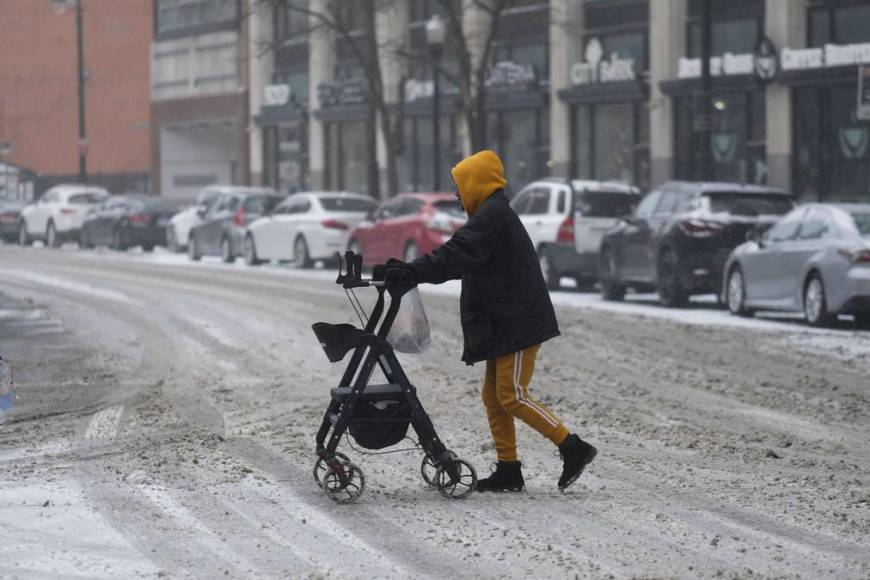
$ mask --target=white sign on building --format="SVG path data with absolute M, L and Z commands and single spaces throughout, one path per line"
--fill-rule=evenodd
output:
M 571 69 L 571 82 L 575 85 L 582 85 L 599 83 L 633 81 L 637 78 L 634 58 L 620 58 L 619 54 L 614 52 L 608 58 L 604 58 L 604 52 L 600 41 L 596 38 L 592 38 L 587 44 L 584 54 L 585 62 L 574 64 Z
M 263 87 L 263 106 L 280 106 L 285 105 L 289 102 L 291 93 L 289 85 L 285 84 L 276 84 L 272 85 L 267 85 Z

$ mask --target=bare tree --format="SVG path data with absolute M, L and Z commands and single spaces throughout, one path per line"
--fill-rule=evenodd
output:
M 401 58 L 405 69 L 410 62 L 424 63 L 431 67 L 433 63 L 425 46 L 415 51 L 405 43 L 382 38 L 383 32 L 377 24 L 377 14 L 391 11 L 398 3 L 407 3 L 407 0 L 326 0 L 314 9 L 307 0 L 252 0 L 256 5 L 282 5 L 286 10 L 308 15 L 312 28 L 326 29 L 345 44 L 362 73 L 368 98 L 385 144 L 387 193 L 391 196 L 398 192 L 398 159 L 402 146 L 402 103 L 390 103 L 383 64 L 391 58 Z M 515 0 L 432 0 L 437 3 L 447 24 L 446 54 L 456 59 L 457 67 L 453 72 L 442 67 L 440 71 L 444 78 L 458 88 L 461 114 L 468 130 L 469 146 L 472 151 L 483 149 L 487 144 L 486 123 L 487 77 L 492 50 L 499 33 L 499 23 L 505 11 L 512 7 Z M 465 14 L 471 10 L 479 20 L 473 28 L 466 31 Z M 265 51 L 275 48 L 267 45 Z
M 454 81 L 458 85 L 460 97 L 460 107 L 468 129 L 469 144 L 472 151 L 477 151 L 485 148 L 487 143 L 486 124 L 487 74 L 490 64 L 492 49 L 498 35 L 500 21 L 503 14 L 513 4 L 512 0 L 436 0 L 440 6 L 448 25 L 448 50 L 452 52 L 458 62 L 458 78 Z M 470 9 L 483 17 L 482 28 L 471 31 L 464 30 L 463 15 Z
M 379 11 L 388 10 L 392 4 L 403 0 L 327 0 L 314 7 L 306 0 L 255 0 L 255 4 L 272 9 L 279 4 L 285 9 L 308 17 L 311 24 L 309 28 L 299 31 L 298 35 L 306 35 L 318 28 L 327 30 L 346 47 L 366 86 L 367 103 L 371 109 L 369 124 L 371 131 L 376 130 L 378 125 L 385 144 L 386 156 L 386 190 L 390 197 L 398 192 L 398 171 L 397 158 L 400 147 L 401 127 L 400 121 L 388 102 L 382 65 L 385 52 L 398 49 L 389 46 L 379 38 L 379 31 L 376 22 Z M 377 195 L 379 191 L 376 167 L 369 167 L 369 173 L 374 173 L 374 178 L 370 184 L 371 194 Z M 371 134 L 369 143 L 370 157 L 376 154 L 376 138 Z M 266 43 L 263 50 L 271 50 L 275 48 L 273 43 Z

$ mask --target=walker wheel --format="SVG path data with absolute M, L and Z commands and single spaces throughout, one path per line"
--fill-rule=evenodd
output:
M 323 488 L 322 481 L 323 476 L 327 469 L 326 461 L 321 457 L 319 457 L 314 465 L 313 472 L 314 481 L 319 488 Z M 334 456 L 346 463 L 350 463 L 349 457 L 340 452 L 336 452 Z
M 421 474 L 424 480 L 429 486 L 436 487 L 435 475 L 437 471 L 437 466 L 429 454 L 425 454 L 421 464 Z
M 349 504 L 360 498 L 365 488 L 365 476 L 359 467 L 348 461 L 339 461 L 328 465 L 323 477 L 323 489 L 328 497 L 339 504 Z
M 476 487 L 477 479 L 477 475 L 475 470 L 471 464 L 464 460 L 456 458 L 449 460 L 437 468 L 435 475 L 435 485 L 443 496 L 449 499 L 463 499 L 472 493 Z

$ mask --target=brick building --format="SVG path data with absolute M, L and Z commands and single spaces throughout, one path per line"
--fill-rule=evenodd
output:
M 49 0 L 3 0 L 0 4 L 0 141 L 11 145 L 7 161 L 34 171 L 38 176 L 35 191 L 37 195 L 54 182 L 78 180 L 79 154 L 75 9 L 57 12 Z M 83 9 L 84 55 L 86 70 L 86 126 L 88 141 L 87 161 L 89 181 L 102 183 L 113 191 L 149 189 L 150 156 L 149 46 L 153 35 L 153 6 L 151 0 L 81 0 Z

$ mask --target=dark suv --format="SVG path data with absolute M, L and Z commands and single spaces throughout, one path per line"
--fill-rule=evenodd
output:
M 719 293 L 723 266 L 733 248 L 745 241 L 747 232 L 767 227 L 794 207 L 792 196 L 785 191 L 767 187 L 725 183 L 689 182 L 669 182 L 647 195 L 637 207 L 633 215 L 622 220 L 603 237 L 599 254 L 599 272 L 603 298 L 610 300 L 621 300 L 629 286 L 638 290 L 657 290 L 663 306 L 683 306 L 692 294 Z

